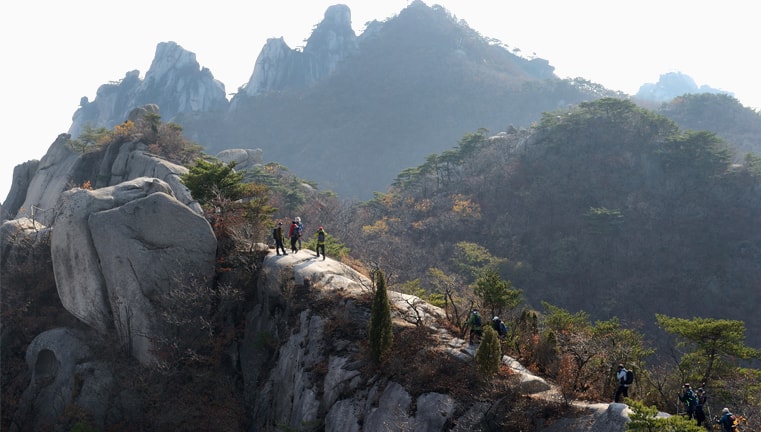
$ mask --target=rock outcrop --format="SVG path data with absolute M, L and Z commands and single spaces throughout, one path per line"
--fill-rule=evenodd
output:
M 254 70 L 242 93 L 247 96 L 251 96 L 266 92 L 302 88 L 330 76 L 336 69 L 341 61 L 358 50 L 357 37 L 351 27 L 351 10 L 345 5 L 333 5 L 326 10 L 323 21 L 315 28 L 302 51 L 289 48 L 282 38 L 268 39 L 256 61 Z
M 380 374 L 369 376 L 362 371 L 366 363 L 358 355 L 359 345 L 351 341 L 365 328 L 370 313 L 367 299 L 372 288 L 369 280 L 349 267 L 331 259 L 317 260 L 307 251 L 280 257 L 258 244 L 254 254 L 263 255 L 256 292 L 250 294 L 257 300 L 246 316 L 244 335 L 235 355 L 243 377 L 241 397 L 251 403 L 247 416 L 248 430 L 272 431 L 287 428 L 297 429 L 320 424 L 327 431 L 375 431 L 390 428 L 403 431 L 479 430 L 492 404 L 484 401 L 465 405 L 453 395 L 430 391 L 414 394 L 393 377 Z M 32 377 L 14 417 L 14 430 L 40 430 L 55 423 L 66 407 L 75 406 L 88 413 L 94 426 L 105 429 L 120 422 L 139 419 L 146 402 L 137 394 L 116 384 L 116 372 L 89 346 L 95 341 L 79 330 L 59 328 L 41 334 L 30 344 L 26 359 Z M 439 339 L 438 347 L 428 347 L 456 357 L 466 367 L 473 359 L 474 351 L 466 342 L 436 327 L 443 311 L 412 296 L 389 292 L 396 327 L 415 326 L 414 321 L 431 328 Z M 95 250 L 126 244 L 120 236 L 136 229 L 136 224 L 126 219 L 146 220 L 140 214 L 167 205 L 145 200 L 167 200 L 169 196 L 160 191 L 111 210 L 96 212 L 91 219 L 105 218 L 94 223 L 93 237 L 106 242 Z M 579 417 L 559 420 L 545 431 L 611 432 L 624 431 L 629 412 L 623 404 L 580 405 L 585 413 Z M 147 261 L 162 261 L 152 255 L 130 264 L 136 256 L 119 250 L 103 258 L 104 273 L 131 277 L 132 268 L 147 268 Z M 534 383 L 520 390 L 542 399 L 550 386 L 518 366 L 515 370 L 522 383 Z M 133 289 L 120 300 L 124 310 L 149 310 Z M 157 249 L 162 249 L 160 242 L 170 234 L 138 228 L 152 238 Z M 112 240 L 106 240 L 103 230 L 123 224 Z M 146 278 L 139 283 L 123 282 L 125 288 L 151 285 Z M 151 273 L 145 276 L 160 282 L 162 276 Z M 336 319 L 340 320 L 342 331 L 336 332 Z M 505 356 L 504 362 L 516 366 L 515 362 Z M 154 285 L 143 288 L 147 291 L 160 289 Z M 118 214 L 131 215 L 124 220 Z
M 132 109 L 148 104 L 155 104 L 162 107 L 163 121 L 170 121 L 180 113 L 223 111 L 228 105 L 224 85 L 215 79 L 209 69 L 201 68 L 194 53 L 186 50 L 174 42 L 162 42 L 157 45 L 155 57 L 143 81 L 139 77 L 139 71 L 135 70 L 128 72 L 120 82 L 101 85 L 97 91 L 95 100 L 91 102 L 85 97 L 81 99 L 79 108 L 74 114 L 69 132 L 75 139 L 87 124 L 110 128 L 122 122 Z
M 216 239 L 206 219 L 175 199 L 168 184 L 156 178 L 139 178 L 119 185 L 94 190 L 74 189 L 66 192 L 61 199 L 51 240 L 51 252 L 57 288 L 63 306 L 76 317 L 102 333 L 116 330 L 120 341 L 144 364 L 152 363 L 152 341 L 158 339 L 160 327 L 156 321 L 161 309 L 168 306 L 160 303 L 162 296 L 174 287 L 190 284 L 208 284 L 214 269 Z
M 73 150 L 70 144 L 71 135 L 61 134 L 50 147 L 40 162 L 30 161 L 18 166 L 14 170 L 14 180 L 11 191 L 3 206 L 4 220 L 27 216 L 44 225 L 52 225 L 54 218 L 54 209 L 63 192 L 73 187 L 81 186 L 88 182 L 95 188 L 99 188 L 116 185 L 122 182 L 142 177 L 159 178 L 170 185 L 173 196 L 200 214 L 201 208 L 181 181 L 180 176 L 187 173 L 188 169 L 151 154 L 147 150 L 147 146 L 141 142 L 119 142 L 100 150 L 83 153 Z M 134 109 L 126 118 L 133 118 L 146 112 L 159 113 L 159 106 L 148 105 Z
M 670 72 L 660 76 L 657 83 L 647 83 L 642 85 L 634 97 L 637 100 L 655 103 L 662 103 L 667 102 L 679 96 L 687 94 L 708 93 L 723 94 L 727 94 L 731 95 L 731 93 L 704 85 L 698 86 L 694 80 L 688 75 L 678 72 Z

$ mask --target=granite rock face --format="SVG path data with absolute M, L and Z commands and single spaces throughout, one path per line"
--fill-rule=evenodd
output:
M 214 78 L 210 70 L 206 68 L 201 68 L 194 53 L 186 50 L 174 42 L 162 42 L 157 45 L 154 59 L 144 79 L 140 79 L 138 70 L 129 71 L 121 81 L 102 85 L 98 88 L 95 100 L 91 102 L 85 97 L 80 100 L 80 108 L 73 114 L 73 122 L 68 132 L 74 137 L 78 137 L 85 125 L 93 125 L 110 128 L 122 122 L 133 109 L 148 104 L 155 104 L 161 107 L 164 121 L 170 121 L 180 113 L 205 112 L 226 109 L 228 105 L 224 84 Z

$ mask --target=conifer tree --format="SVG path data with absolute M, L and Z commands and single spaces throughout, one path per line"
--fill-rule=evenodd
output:
M 483 327 L 483 337 L 475 355 L 477 370 L 481 375 L 487 377 L 493 375 L 498 371 L 502 356 L 501 349 L 497 333 L 489 324 Z
M 385 277 L 382 271 L 378 270 L 374 273 L 375 289 L 375 293 L 372 306 L 369 328 L 369 336 L 370 354 L 371 358 L 376 364 L 380 362 L 385 355 L 390 349 L 393 343 L 393 334 L 391 313 L 386 286 Z

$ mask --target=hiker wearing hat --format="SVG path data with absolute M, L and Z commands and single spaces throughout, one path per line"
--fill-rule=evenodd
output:
M 683 392 L 678 396 L 680 401 L 685 404 L 686 415 L 688 419 L 692 419 L 695 413 L 696 408 L 697 404 L 697 398 L 695 394 L 691 388 L 690 384 L 685 383 Z
M 472 346 L 474 338 L 475 338 L 480 342 L 482 334 L 482 319 L 477 309 L 473 309 L 466 323 L 468 325 L 470 332 L 469 338 L 469 342 Z
M 734 432 L 734 422 L 733 415 L 728 408 L 724 407 L 722 411 L 722 417 L 714 422 L 721 425 L 723 432 Z
M 696 407 L 694 415 L 697 422 L 697 426 L 701 426 L 705 420 L 706 416 L 704 410 L 704 406 L 707 401 L 707 396 L 703 388 L 698 388 L 696 393 L 697 401 Z
M 284 246 L 284 242 L 283 223 L 279 221 L 273 230 L 273 237 L 275 241 L 277 255 L 280 256 L 280 252 L 282 249 L 283 255 L 287 254 Z
M 500 316 L 494 316 L 492 320 L 492 326 L 495 331 L 498 335 L 500 339 L 504 339 L 506 337 L 507 333 L 507 328 L 505 324 L 499 317 Z
M 318 229 L 317 236 L 316 257 L 320 257 L 320 251 L 322 251 L 323 261 L 325 260 L 325 245 L 326 233 L 321 225 Z

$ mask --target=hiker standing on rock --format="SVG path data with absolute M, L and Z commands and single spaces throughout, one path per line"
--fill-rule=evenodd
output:
M 299 237 L 297 220 L 293 220 L 290 227 L 289 231 L 289 235 L 291 247 L 291 253 L 298 253 L 298 241 Z
M 473 340 L 475 338 L 480 342 L 482 334 L 482 319 L 477 309 L 473 309 L 471 314 L 466 323 L 470 329 L 469 342 L 472 346 Z
M 302 236 L 304 229 L 304 225 L 303 225 L 300 217 L 295 217 L 295 221 L 297 225 L 298 243 L 298 250 L 302 249 Z
M 326 233 L 321 225 L 318 229 L 317 234 L 316 257 L 320 257 L 320 252 L 322 252 L 323 262 L 325 259 L 325 247 Z
M 628 379 L 629 371 L 625 368 L 623 364 L 619 364 L 616 376 L 619 384 L 615 393 L 614 398 L 614 403 L 618 403 L 622 395 L 624 398 L 628 397 L 628 390 L 630 383 Z
M 285 255 L 287 254 L 284 245 L 284 236 L 282 227 L 284 223 L 278 222 L 276 226 L 273 230 L 273 237 L 275 241 L 277 256 L 281 255 L 280 252 L 282 249 L 282 254 Z

